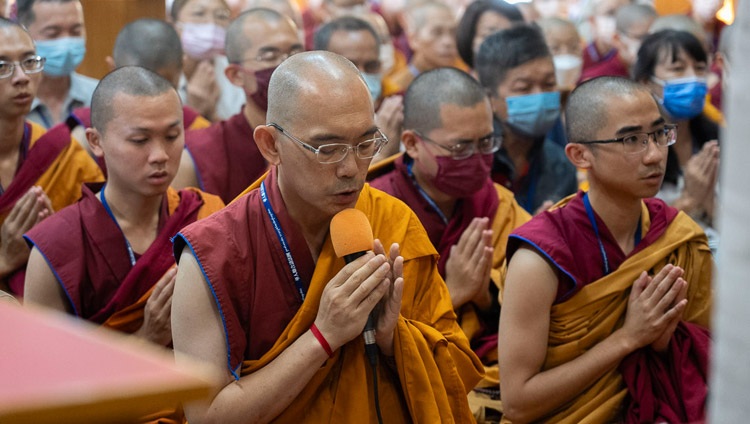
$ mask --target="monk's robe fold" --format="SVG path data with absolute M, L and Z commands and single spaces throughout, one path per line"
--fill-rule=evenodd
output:
M 575 359 L 609 336 L 623 324 L 632 285 L 644 269 L 653 276 L 669 263 L 685 269 L 683 277 L 688 283 L 687 307 L 682 320 L 708 327 L 711 304 L 711 279 L 712 259 L 705 235 L 699 226 L 685 214 L 677 211 L 657 199 L 644 199 L 642 214 L 642 240 L 630 254 L 626 255 L 621 251 L 601 219 L 597 217 L 601 238 L 613 269 L 609 275 L 603 275 L 601 254 L 583 205 L 583 192 L 563 200 L 551 210 L 543 213 L 511 234 L 508 248 L 509 258 L 523 242 L 546 257 L 561 277 L 560 287 L 567 286 L 551 309 L 548 348 L 542 370 L 548 370 Z M 585 389 L 580 395 L 546 416 L 540 421 L 555 423 L 605 423 L 621 418 L 623 402 L 628 392 L 618 369 L 612 369 Z
M 488 217 L 493 231 L 492 244 L 494 249 L 492 262 L 491 279 L 498 289 L 505 275 L 507 239 L 512 230 L 527 222 L 531 217 L 515 200 L 512 192 L 488 179 L 481 189 L 472 196 L 458 200 L 452 216 L 445 222 L 442 217 L 420 192 L 416 182 L 409 174 L 408 167 L 414 160 L 407 155 L 401 154 L 379 163 L 371 169 L 369 176 L 374 177 L 370 183 L 372 187 L 379 189 L 403 201 L 415 212 L 440 256 L 438 267 L 441 276 L 445 276 L 445 266 L 452 247 L 457 244 L 461 236 L 474 218 Z M 487 313 L 478 310 L 473 304 L 469 303 L 457 310 L 458 320 L 463 330 L 471 342 L 472 347 L 484 364 L 491 367 L 480 386 L 496 388 L 498 384 L 496 367 L 497 359 L 497 331 L 499 312 L 497 305 Z
M 200 188 L 209 193 L 217 195 L 227 204 L 262 175 L 267 169 L 267 165 L 254 140 L 252 129 L 242 111 L 227 120 L 215 123 L 207 128 L 186 132 L 185 147 L 193 159 Z
M 81 195 L 81 184 L 85 182 L 99 182 L 104 180 L 102 173 L 91 158 L 69 134 L 65 128 L 57 128 L 46 131 L 42 126 L 29 122 L 25 122 L 24 142 L 28 149 L 27 153 L 11 183 L 0 196 L 0 226 L 4 222 L 16 202 L 34 185 L 41 187 L 50 199 L 53 209 L 57 211 L 75 202 Z M 25 265 L 8 278 L 8 283 L 12 292 L 18 295 L 23 294 L 23 282 L 25 274 Z
M 76 316 L 125 333 L 134 333 L 142 326 L 144 317 L 144 308 L 155 284 L 175 263 L 172 255 L 170 238 L 185 226 L 222 208 L 223 204 L 218 197 L 190 189 L 178 191 L 169 188 L 164 198 L 157 237 L 148 249 L 132 265 L 123 233 L 94 194 L 103 185 L 97 184 L 83 187 L 83 196 L 80 201 L 60 211 L 35 227 L 25 235 L 27 242 L 37 248 L 44 257 L 65 293 L 72 311 Z M 182 423 L 182 410 L 174 408 L 143 418 L 141 422 Z
M 345 265 L 343 259 L 337 258 L 328 236 L 318 259 L 314 262 L 298 227 L 287 214 L 278 187 L 274 168 L 265 179 L 268 197 L 286 237 L 298 271 L 307 289 L 305 301 L 301 301 L 280 244 L 261 201 L 257 183 L 222 212 L 184 230 L 174 239 L 177 256 L 187 244 L 198 260 L 214 295 L 224 324 L 227 341 L 227 367 L 237 378 L 254 372 L 272 361 L 310 327 L 316 317 L 323 288 Z M 368 216 L 375 236 L 386 246 L 399 242 L 404 260 L 404 289 L 401 312 L 394 337 L 395 370 L 386 364 L 387 360 L 381 355 L 378 380 L 381 412 L 386 423 L 472 422 L 465 395 L 481 377 L 481 366 L 456 322 L 447 288 L 437 272 L 435 251 L 417 218 L 403 203 L 365 185 L 356 206 Z M 376 422 L 372 392 L 372 376 L 364 351 L 363 339 L 359 336 L 336 351 L 333 358 L 327 360 L 299 395 L 274 422 Z
M 67 119 L 65 123 L 61 124 L 67 126 L 70 131 L 79 126 L 83 128 L 88 128 L 92 127 L 91 118 L 91 107 L 82 107 L 73 110 L 71 114 Z M 183 106 L 183 127 L 185 131 L 202 129 L 210 126 L 210 122 L 189 106 Z M 106 176 L 106 165 L 103 157 L 95 157 L 94 159 L 97 163 Z

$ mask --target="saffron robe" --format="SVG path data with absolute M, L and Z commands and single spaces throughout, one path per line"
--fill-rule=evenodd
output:
M 194 162 L 200 188 L 209 193 L 217 195 L 226 203 L 230 202 L 246 188 L 262 175 L 267 169 L 267 165 L 254 140 L 253 131 L 243 113 L 243 111 L 227 120 L 216 123 L 206 129 L 186 132 L 185 145 Z
M 329 236 L 325 241 L 318 260 L 314 262 L 299 228 L 286 212 L 273 168 L 265 179 L 268 198 L 275 212 L 307 294 L 303 303 L 295 286 L 291 270 L 261 199 L 258 181 L 224 210 L 199 223 L 186 227 L 175 239 L 176 256 L 187 245 L 199 262 L 221 315 L 227 342 L 227 368 L 236 378 L 253 373 L 273 360 L 311 326 L 316 317 L 323 288 L 345 265 L 344 260 L 336 257 Z M 387 246 L 395 242 L 399 243 L 404 261 L 404 290 L 400 316 L 394 334 L 395 370 L 381 362 L 378 379 L 381 409 L 386 423 L 472 422 L 465 394 L 481 379 L 481 365 L 456 322 L 447 288 L 437 272 L 437 256 L 416 216 L 401 202 L 365 185 L 355 206 L 368 216 L 375 236 Z M 369 367 L 364 351 L 363 338 L 359 336 L 335 352 L 333 358 L 328 359 L 294 401 L 274 422 L 351 422 L 376 421 Z
M 414 160 L 407 155 L 401 155 L 387 162 L 378 164 L 377 171 L 372 174 L 381 174 L 386 168 L 391 170 L 373 179 L 370 183 L 371 187 L 379 189 L 403 201 L 415 212 L 440 256 L 438 267 L 441 276 L 445 277 L 445 265 L 450 255 L 451 248 L 457 244 L 462 234 L 475 217 L 489 217 L 493 231 L 492 244 L 494 249 L 492 263 L 491 279 L 498 289 L 504 277 L 506 268 L 505 253 L 508 237 L 512 230 L 528 221 L 531 217 L 515 200 L 512 192 L 493 182 L 488 178 L 484 186 L 472 196 L 457 201 L 452 217 L 445 222 L 442 217 L 420 192 L 416 182 L 409 174 L 406 166 Z M 495 307 L 493 316 L 484 315 L 470 302 L 456 311 L 462 328 L 485 365 L 497 364 L 497 328 L 499 309 Z
M 96 164 L 76 141 L 71 138 L 69 133 L 64 127 L 54 128 L 48 131 L 41 126 L 30 122 L 25 122 L 25 134 L 28 150 L 25 158 L 18 169 L 11 183 L 0 196 L 0 225 L 2 225 L 15 204 L 33 185 L 40 186 L 50 199 L 53 208 L 56 212 L 75 202 L 81 195 L 81 185 L 85 182 L 103 182 L 104 177 Z M 26 264 L 6 279 L 12 292 L 17 295 L 22 295 Z
M 608 275 L 604 275 L 602 256 L 583 204 L 583 192 L 563 200 L 551 210 L 539 215 L 509 236 L 508 258 L 524 243 L 548 259 L 562 277 L 557 299 L 551 308 L 548 349 L 542 370 L 547 370 L 573 360 L 610 335 L 623 324 L 632 285 L 644 269 L 652 275 L 659 272 L 665 264 L 671 263 L 686 270 L 683 277 L 688 283 L 687 308 L 682 316 L 685 321 L 708 327 L 711 307 L 711 277 L 712 259 L 705 235 L 699 226 L 685 214 L 677 211 L 658 199 L 647 199 L 643 202 L 641 220 L 642 239 L 628 256 L 623 253 L 601 219 L 595 216 L 603 245 L 612 269 Z M 611 369 L 571 401 L 544 417 L 541 421 L 560 423 L 589 423 L 610 422 L 616 419 L 621 411 L 627 392 L 621 373 L 616 369 Z

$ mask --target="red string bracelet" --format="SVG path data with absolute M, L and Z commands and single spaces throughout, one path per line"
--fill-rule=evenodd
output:
M 331 348 L 329 344 L 325 338 L 314 323 L 310 326 L 310 329 L 317 340 L 328 355 L 330 359 L 335 355 Z

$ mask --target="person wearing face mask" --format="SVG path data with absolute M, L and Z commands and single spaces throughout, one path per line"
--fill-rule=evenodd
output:
M 197 110 L 202 116 L 211 121 L 229 118 L 242 105 L 244 98 L 242 91 L 230 83 L 224 75 L 228 63 L 224 53 L 226 30 L 231 18 L 230 10 L 224 0 L 174 0 L 170 16 L 180 37 L 184 54 L 183 76 L 179 84 L 179 91 L 183 102 Z
M 46 59 L 42 80 L 28 116 L 29 120 L 48 128 L 65 120 L 75 108 L 90 105 L 91 97 L 97 83 L 97 80 L 75 73 L 76 69 L 82 62 L 86 52 L 86 33 L 82 6 L 79 0 L 17 0 L 17 20 L 26 27 L 34 40 L 38 54 Z
M 400 51 L 395 48 L 388 26 L 384 18 L 379 13 L 373 12 L 367 12 L 354 15 L 369 23 L 376 33 L 380 42 L 379 53 L 383 86 L 382 90 L 385 92 L 395 92 L 394 88 L 387 85 L 393 75 L 400 72 L 408 66 L 406 56 Z
M 687 213 L 705 228 L 712 248 L 716 247 L 718 236 L 714 229 L 713 220 L 718 203 L 716 197 L 719 169 L 718 125 L 706 117 L 703 112 L 707 92 L 708 56 L 701 42 L 688 31 L 663 30 L 650 35 L 643 41 L 634 70 L 634 79 L 648 87 L 659 103 L 668 121 L 677 125 L 677 143 L 669 148 L 667 164 L 663 184 L 658 196 L 674 207 Z
M 619 57 L 628 70 L 632 70 L 635 63 L 638 50 L 643 40 L 648 34 L 651 26 L 657 17 L 657 13 L 653 7 L 645 4 L 627 4 L 618 9 L 615 15 L 616 28 L 616 32 L 612 40 L 613 46 L 617 49 Z
M 437 268 L 447 285 L 460 324 L 487 370 L 486 377 L 477 387 L 481 389 L 497 387 L 496 370 L 496 332 L 499 313 L 498 289 L 504 275 L 506 238 L 512 230 L 529 220 L 531 216 L 515 202 L 512 192 L 491 181 L 490 174 L 493 153 L 500 147 L 500 140 L 493 132 L 491 105 L 484 89 L 468 74 L 453 68 L 441 68 L 421 74 L 408 88 L 404 101 L 404 130 L 400 137 L 406 152 L 388 164 L 372 169 L 370 185 L 402 200 L 416 213 L 440 256 Z M 500 412 L 499 397 L 483 400 L 488 407 L 474 413 L 481 423 Z M 469 395 L 470 403 L 478 394 L 473 392 Z
M 382 67 L 379 54 L 380 43 L 375 30 L 364 20 L 351 16 L 345 16 L 333 20 L 320 27 L 315 33 L 313 45 L 314 50 L 326 50 L 340 55 L 350 60 L 359 70 L 370 91 L 371 97 L 376 108 L 376 123 L 391 141 L 399 140 L 403 118 L 402 96 L 393 96 L 382 98 Z M 399 152 L 399 142 L 391 142 L 373 159 L 373 163 Z
M 583 51 L 581 38 L 573 23 L 567 20 L 556 17 L 551 17 L 538 20 L 537 25 L 541 28 L 548 46 L 553 56 L 553 60 L 555 68 L 555 72 L 558 88 L 562 91 L 570 91 L 575 87 L 581 76 L 583 62 L 582 57 Z
M 489 91 L 495 119 L 495 132 L 503 137 L 501 149 L 495 153 L 492 172 L 493 180 L 512 190 L 519 203 L 530 213 L 538 212 L 564 197 L 575 192 L 577 188 L 576 170 L 565 157 L 563 149 L 547 135 L 559 121 L 560 113 L 560 95 L 557 88 L 553 58 L 540 31 L 531 26 L 518 26 L 492 35 L 483 42 L 476 57 L 475 64 L 480 83 Z
M 253 140 L 253 128 L 265 123 L 268 104 L 268 85 L 273 71 L 289 56 L 303 51 L 302 41 L 292 20 L 272 10 L 260 8 L 246 11 L 235 19 L 227 30 L 226 51 L 229 62 L 226 71 L 226 76 L 230 82 L 244 91 L 246 102 L 238 113 L 226 120 L 215 123 L 208 128 L 187 132 L 184 151 L 179 170 L 173 184 L 174 188 L 198 187 L 207 192 L 220 196 L 225 203 L 229 202 L 266 171 L 267 165 Z
M 589 19 L 589 23 L 592 29 L 593 41 L 585 48 L 583 56 L 583 68 L 581 82 L 600 76 L 618 76 L 629 77 L 629 71 L 620 58 L 619 53 L 613 42 L 616 32 L 615 14 L 620 7 L 631 3 L 631 0 L 595 0 L 593 6 L 593 12 Z

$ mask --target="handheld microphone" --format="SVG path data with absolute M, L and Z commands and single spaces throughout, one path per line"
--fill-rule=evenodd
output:
M 330 233 L 333 247 L 337 257 L 343 257 L 347 264 L 352 262 L 373 248 L 374 241 L 371 226 L 365 214 L 361 211 L 353 208 L 349 208 L 341 211 L 332 218 L 330 225 Z M 367 355 L 371 362 L 377 360 L 377 347 L 375 339 L 375 321 L 374 312 L 370 312 L 363 333 Z

